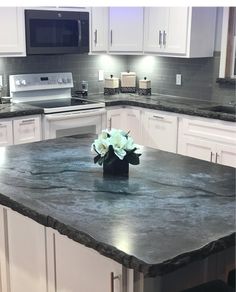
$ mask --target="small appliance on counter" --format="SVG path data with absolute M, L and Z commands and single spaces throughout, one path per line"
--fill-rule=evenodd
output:
M 110 75 L 110 77 L 105 78 L 104 95 L 113 95 L 119 93 L 119 78 L 113 77 L 113 75 Z
M 81 81 L 80 80 L 79 85 L 78 90 L 77 90 L 74 92 L 75 96 L 81 98 L 81 97 L 83 98 L 88 96 L 88 81 L 83 81 L 85 80 Z
M 136 91 L 136 73 L 134 72 L 121 72 L 121 92 L 124 93 L 135 93 Z
M 0 98 L 0 103 L 3 104 L 7 104 L 11 103 L 11 99 L 13 99 L 9 96 L 3 96 L 1 97 Z
M 151 95 L 151 80 L 147 80 L 147 79 L 145 76 L 143 80 L 139 80 L 139 85 L 138 94 L 141 95 Z

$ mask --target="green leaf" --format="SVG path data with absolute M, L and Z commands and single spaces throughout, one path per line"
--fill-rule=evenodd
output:
M 134 165 L 138 165 L 140 163 L 139 156 L 142 154 L 138 154 L 131 152 L 129 152 L 126 156 L 127 161 L 131 164 Z
M 94 163 L 97 163 L 101 157 L 101 155 L 99 153 L 98 155 L 94 157 Z

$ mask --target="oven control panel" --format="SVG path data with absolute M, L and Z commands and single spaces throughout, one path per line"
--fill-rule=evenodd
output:
M 46 90 L 55 89 L 72 88 L 73 86 L 73 82 L 72 73 L 70 72 L 64 72 L 60 73 L 50 73 L 32 74 L 10 75 L 9 78 L 10 89 L 10 93 L 26 91 L 39 90 L 43 90 L 48 89 Z

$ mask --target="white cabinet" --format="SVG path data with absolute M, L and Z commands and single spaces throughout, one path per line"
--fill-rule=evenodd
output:
M 151 8 L 145 8 L 145 12 L 144 47 L 144 51 L 151 52 L 174 53 L 186 54 L 187 31 L 188 23 L 188 7 L 177 7 L 173 8 L 165 7 L 153 7 Z
M 137 108 L 129 107 L 121 107 L 123 108 L 109 109 L 107 112 L 107 126 L 109 129 L 113 128 L 117 129 L 121 129 L 125 131 L 130 133 L 130 135 L 133 139 L 135 144 L 142 144 L 141 129 L 141 110 Z
M 45 238 L 45 227 L 30 219 L 8 208 L 0 206 L 0 215 L 1 217 L 0 222 L 1 226 L 0 243 L 1 250 L 0 259 L 2 276 L 2 291 L 15 292 L 47 292 L 46 261 Z
M 114 287 L 114 292 L 122 292 L 122 265 L 108 258 L 101 255 L 96 251 L 72 240 L 65 236 L 60 235 L 59 233 L 52 229 L 47 229 L 47 236 L 48 250 L 54 252 L 48 255 L 52 257 L 50 262 L 52 263 L 54 257 L 55 268 L 55 272 L 49 273 L 53 278 L 48 281 L 54 283 L 55 281 L 56 292 L 63 292 L 94 291 L 98 292 L 111 291 L 111 280 L 112 274 L 118 278 L 113 279 Z M 49 264 L 49 269 L 53 266 Z
M 91 12 L 91 51 L 94 52 L 106 52 L 108 48 L 108 8 L 106 7 L 92 7 Z
M 0 119 L 0 146 L 8 146 L 14 144 L 30 143 L 31 142 L 40 141 L 42 136 L 41 129 L 41 116 L 39 115 L 36 115 L 32 116 L 28 116 L 9 119 Z
M 142 139 L 144 143 L 143 144 L 147 146 L 162 150 L 176 153 L 177 149 L 177 137 L 178 117 L 169 113 L 165 112 L 149 110 L 144 110 L 142 118 L 142 131 L 143 135 Z
M 108 109 L 107 112 L 107 127 L 109 130 L 113 128 L 116 129 L 123 129 L 124 125 L 124 119 L 123 121 L 124 113 L 124 108 L 117 108 L 115 109 Z
M 191 8 L 183 7 L 145 7 L 144 18 L 144 53 L 157 53 L 164 56 L 201 57 L 206 57 L 213 56 L 214 46 L 215 27 L 216 17 L 216 8 L 198 7 Z
M 178 151 L 179 154 L 181 154 L 205 160 L 212 162 L 226 165 L 236 167 L 236 124 L 232 122 L 227 122 L 216 120 L 204 119 L 192 117 L 187 118 L 181 116 L 179 123 Z
M 41 139 L 41 119 L 38 115 L 37 117 L 29 116 L 30 117 L 19 118 L 13 120 L 14 136 L 14 144 L 19 144 L 33 142 L 42 140 Z
M 0 118 L 0 146 L 5 146 L 14 144 L 13 143 L 13 136 L 12 121 L 10 120 L 1 120 Z
M 109 52 L 138 52 L 142 53 L 143 47 L 143 7 L 110 7 L 109 10 Z
M 25 38 L 25 34 L 24 13 L 24 9 L 20 7 L 0 7 L 0 28 L 1 26 L 0 33 L 0 56 L 26 56 Z

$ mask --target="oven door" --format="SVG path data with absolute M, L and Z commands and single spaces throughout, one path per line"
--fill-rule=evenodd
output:
M 99 134 L 102 130 L 102 129 L 106 128 L 106 112 L 105 108 L 99 108 L 101 109 L 96 109 L 76 111 L 59 113 L 48 114 L 44 115 L 43 122 L 43 135 L 44 139 L 51 139 L 61 137 L 74 135 L 81 134 Z

